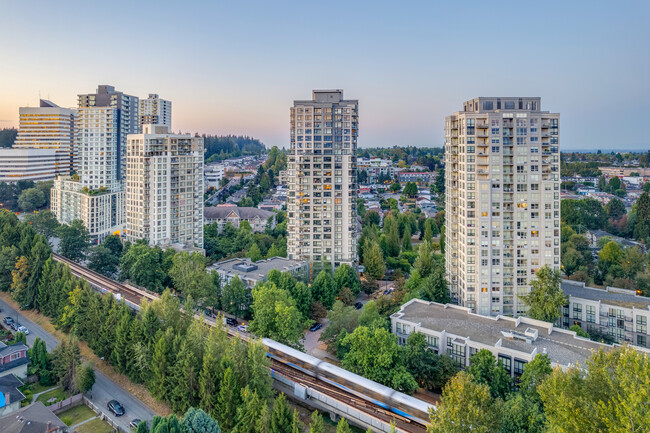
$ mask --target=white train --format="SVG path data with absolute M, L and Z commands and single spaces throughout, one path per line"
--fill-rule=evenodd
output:
M 263 343 L 267 349 L 267 353 L 270 358 L 294 368 L 362 398 L 413 422 L 423 425 L 429 425 L 429 410 L 437 408 L 433 405 L 380 384 L 353 373 L 322 360 L 304 353 L 270 339 L 264 338 Z

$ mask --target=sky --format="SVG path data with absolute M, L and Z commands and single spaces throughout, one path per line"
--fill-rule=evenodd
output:
M 310 99 L 312 89 L 343 89 L 345 98 L 360 100 L 359 146 L 441 146 L 444 141 L 444 117 L 462 108 L 462 102 L 478 96 L 541 96 L 543 110 L 561 113 L 561 150 L 649 149 L 650 65 L 650 1 L 445 1 L 222 1 L 98 1 L 0 0 L 0 128 L 17 126 L 19 106 L 38 106 L 39 95 L 63 106 L 75 107 L 77 94 L 94 92 L 98 84 L 114 85 L 119 90 L 142 98 L 153 92 L 172 101 L 174 131 L 255 136 L 268 146 L 289 144 L 289 109 L 294 99 Z

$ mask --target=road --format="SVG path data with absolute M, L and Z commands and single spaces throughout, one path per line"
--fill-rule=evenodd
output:
M 137 418 L 149 421 L 156 413 L 137 398 L 113 382 L 106 376 L 95 369 L 96 382 L 91 390 L 86 396 L 98 407 L 105 410 L 106 415 L 126 431 L 130 431 L 129 423 L 132 419 Z M 10 305 L 0 299 L 0 316 L 3 320 L 5 316 L 9 316 L 24 326 L 26 326 L 30 332 L 27 336 L 28 345 L 32 345 L 36 337 L 38 337 L 45 341 L 48 351 L 53 350 L 59 343 L 56 337 L 55 337 L 22 315 Z M 113 399 L 118 400 L 126 408 L 126 414 L 121 417 L 116 417 L 106 409 L 107 402 Z

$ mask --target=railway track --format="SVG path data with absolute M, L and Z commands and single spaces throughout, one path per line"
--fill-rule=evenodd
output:
M 297 383 L 314 389 L 371 416 L 382 420 L 387 423 L 394 422 L 399 430 L 410 433 L 426 433 L 426 427 L 420 424 L 404 418 L 377 405 L 310 375 L 302 371 L 272 359 L 271 364 L 271 369 L 276 372 Z M 159 296 L 142 289 L 135 288 L 129 285 L 120 283 L 89 269 L 58 254 L 51 253 L 54 260 L 65 264 L 69 267 L 72 274 L 87 281 L 92 285 L 119 295 L 134 304 L 139 306 L 143 298 L 151 302 L 160 298 Z M 243 336 L 233 331 L 227 327 L 228 337 L 244 338 Z M 204 322 L 210 326 L 217 326 L 216 322 L 204 319 Z

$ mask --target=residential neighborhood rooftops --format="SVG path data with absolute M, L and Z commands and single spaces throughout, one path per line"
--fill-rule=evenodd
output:
M 4 433 L 46 433 L 49 427 L 51 433 L 62 431 L 66 428 L 65 424 L 51 411 L 40 401 L 13 412 L 1 418 L 0 419 L 0 431 Z
M 254 207 L 221 206 L 214 207 L 204 207 L 204 218 L 208 220 L 217 219 L 224 219 L 233 214 L 242 219 L 251 219 L 257 217 L 265 220 L 274 214 L 273 212 L 264 210 Z
M 449 304 L 446 305 L 414 299 L 403 305 L 399 312 L 393 314 L 391 318 L 416 324 L 418 327 L 446 333 L 448 337 L 457 337 L 492 347 L 501 347 L 526 353 L 533 357 L 537 354 L 547 353 L 552 362 L 565 367 L 579 363 L 583 364 L 591 353 L 601 348 L 611 348 L 612 346 L 594 342 L 577 336 L 574 332 L 554 327 L 553 324 L 524 317 L 514 318 L 503 316 L 489 317 L 473 313 L 467 308 Z
M 650 298 L 638 295 L 634 291 L 610 287 L 606 289 L 601 289 L 587 286 L 583 283 L 579 282 L 564 280 L 561 286 L 565 294 L 574 297 L 597 301 L 607 304 L 629 308 L 650 309 Z

